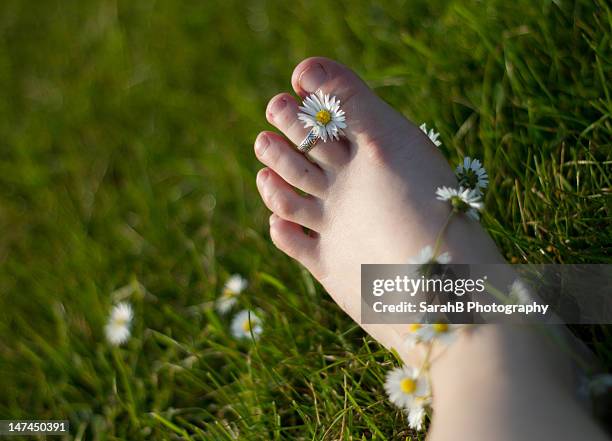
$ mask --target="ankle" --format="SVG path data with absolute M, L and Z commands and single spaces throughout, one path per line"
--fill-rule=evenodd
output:
M 538 390 L 551 389 L 565 390 L 569 394 L 573 394 L 574 380 L 571 360 L 544 338 L 537 328 L 524 325 L 482 325 L 464 330 L 454 343 L 443 350 L 432 359 L 431 375 L 434 403 L 443 402 L 450 396 L 454 401 L 458 395 L 466 394 L 472 396 L 485 389 L 487 395 L 498 396 L 509 388 L 522 391 L 528 395 L 538 394 Z

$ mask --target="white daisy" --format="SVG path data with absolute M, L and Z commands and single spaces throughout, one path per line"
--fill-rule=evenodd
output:
M 408 333 L 404 337 L 404 344 L 408 349 L 412 349 L 419 341 L 418 334 L 417 332 L 423 325 L 419 323 L 408 324 Z
M 119 345 L 127 341 L 130 336 L 130 328 L 133 315 L 133 311 L 129 303 L 123 302 L 114 306 L 111 312 L 108 323 L 106 324 L 105 329 L 106 337 L 109 342 L 114 345 Z
M 224 314 L 228 312 L 236 303 L 240 294 L 248 286 L 248 281 L 239 274 L 234 274 L 226 281 L 221 295 L 216 302 L 216 308 L 219 313 Z
M 483 189 L 488 186 L 489 179 L 486 170 L 478 159 L 473 159 L 468 156 L 464 158 L 463 163 L 457 166 L 455 172 L 460 185 L 464 187 L 476 190 L 481 194 Z
M 421 376 L 419 371 L 415 368 L 408 366 L 403 366 L 394 369 L 387 373 L 386 379 L 384 387 L 391 402 L 401 408 L 407 409 L 420 397 L 424 397 L 429 394 L 429 387 L 428 382 L 425 376 Z
M 318 90 L 304 99 L 303 105 L 299 107 L 298 119 L 303 122 L 305 128 L 313 127 L 316 131 L 316 135 L 325 142 L 329 139 L 330 141 L 337 140 L 342 133 L 342 129 L 347 127 L 345 120 L 345 112 L 340 109 L 340 101 L 335 97 Z
M 428 130 L 425 122 L 419 127 L 422 130 L 436 146 L 439 147 L 441 146 L 442 142 L 437 139 L 440 135 L 440 133 L 436 132 L 432 129 Z
M 458 325 L 443 323 L 438 323 L 436 324 L 430 324 L 410 325 L 413 327 L 408 330 L 414 335 L 413 338 L 419 342 L 430 342 L 434 340 L 446 345 L 450 344 L 456 339 L 457 335 L 456 331 L 462 327 L 462 325 Z
M 612 389 L 612 375 L 608 374 L 599 374 L 589 380 L 587 378 L 588 387 L 589 391 L 592 395 L 599 396 L 609 393 Z
M 521 279 L 517 279 L 510 285 L 509 299 L 511 303 L 518 304 L 528 304 L 532 302 L 533 298 L 530 293 L 526 285 L 522 281 Z
M 483 205 L 481 201 L 481 196 L 477 191 L 467 188 L 459 187 L 459 189 L 442 186 L 444 187 L 438 187 L 436 191 L 437 199 L 443 201 L 449 201 L 454 211 L 466 213 L 470 217 L 477 220 L 479 219 L 478 211 L 482 209 Z
M 447 264 L 451 262 L 451 255 L 447 252 L 441 254 L 434 258 L 433 249 L 430 245 L 424 247 L 420 250 L 419 254 L 408 259 L 408 264 L 421 264 L 419 265 L 430 263 Z
M 410 427 L 414 430 L 420 431 L 423 429 L 423 425 L 426 414 L 425 406 L 421 403 L 415 403 L 408 409 L 408 422 Z
M 256 339 L 262 332 L 261 320 L 253 311 L 247 310 L 243 310 L 234 317 L 231 324 L 231 331 L 233 336 L 239 339 L 250 338 L 252 334 Z

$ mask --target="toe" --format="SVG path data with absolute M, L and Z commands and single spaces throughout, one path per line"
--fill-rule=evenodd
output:
M 307 159 L 287 142 L 284 138 L 272 132 L 261 132 L 255 142 L 255 153 L 259 160 L 273 170 L 287 182 L 305 192 L 321 198 L 326 191 L 328 182 L 326 176 L 318 166 Z
M 348 139 L 352 142 L 360 142 L 360 135 L 372 138 L 386 132 L 386 128 L 396 127 L 398 122 L 406 123 L 405 119 L 382 100 L 351 70 L 345 66 L 332 60 L 321 57 L 312 57 L 301 62 L 294 70 L 292 77 L 292 85 L 297 94 L 304 97 L 318 90 L 337 97 L 340 101 L 341 107 L 345 112 L 347 127 L 344 131 Z
M 320 200 L 312 196 L 303 196 L 299 194 L 285 181 L 280 176 L 270 169 L 264 168 L 257 174 L 257 185 L 263 200 L 267 207 L 282 218 L 304 226 L 315 231 L 320 231 L 322 216 L 322 204 Z
M 286 93 L 282 93 L 272 98 L 269 103 L 266 111 L 266 115 L 269 122 L 283 132 L 292 143 L 298 145 L 303 141 L 309 130 L 304 127 L 302 122 L 298 120 L 297 114 L 299 113 L 298 104 L 292 96 Z M 349 159 L 349 151 L 346 145 L 342 142 L 325 142 L 319 141 L 315 147 L 307 155 L 325 170 L 343 165 Z
M 277 247 L 286 254 L 302 263 L 315 277 L 322 272 L 320 270 L 319 251 L 319 240 L 316 234 L 306 234 L 301 226 L 297 224 L 284 219 L 273 213 L 270 217 L 270 233 L 272 240 Z

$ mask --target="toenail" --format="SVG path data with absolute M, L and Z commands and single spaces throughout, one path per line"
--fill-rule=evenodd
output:
M 278 220 L 278 216 L 274 214 L 272 214 L 269 219 L 269 224 L 272 225 Z
M 263 156 L 270 143 L 268 137 L 265 135 L 260 135 L 256 141 L 255 146 L 256 151 L 259 156 Z
M 257 178 L 258 183 L 262 186 L 266 182 L 269 177 L 269 170 L 267 169 L 265 169 L 258 173 Z M 265 190 L 265 188 L 262 189 Z
M 285 107 L 287 103 L 287 99 L 284 97 L 276 99 L 272 103 L 272 104 L 269 109 L 269 113 L 272 117 L 276 114 L 277 114 Z
M 327 78 L 327 74 L 321 64 L 317 63 L 307 68 L 299 77 L 299 84 L 301 88 L 305 91 L 310 93 L 314 92 L 320 88 L 323 84 Z

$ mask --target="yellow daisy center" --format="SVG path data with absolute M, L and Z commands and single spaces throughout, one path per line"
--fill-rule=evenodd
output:
M 329 111 L 325 110 L 321 110 L 317 112 L 316 116 L 316 120 L 320 123 L 324 125 L 327 125 L 331 120 L 331 115 Z
M 408 329 L 410 333 L 414 333 L 418 331 L 421 327 L 421 324 L 410 324 L 408 327 Z
M 237 295 L 236 294 L 234 291 L 228 289 L 224 289 L 222 293 L 222 297 L 225 298 L 231 298 Z
M 408 394 L 412 394 L 416 389 L 416 383 L 413 379 L 409 378 L 405 378 L 401 380 L 400 384 L 400 388 L 403 393 Z
M 242 325 L 242 328 L 245 333 L 249 333 L 250 332 L 252 328 L 250 320 L 245 320 Z
M 449 329 L 448 324 L 442 323 L 440 324 L 433 324 L 433 330 L 437 333 L 443 333 L 448 332 Z

